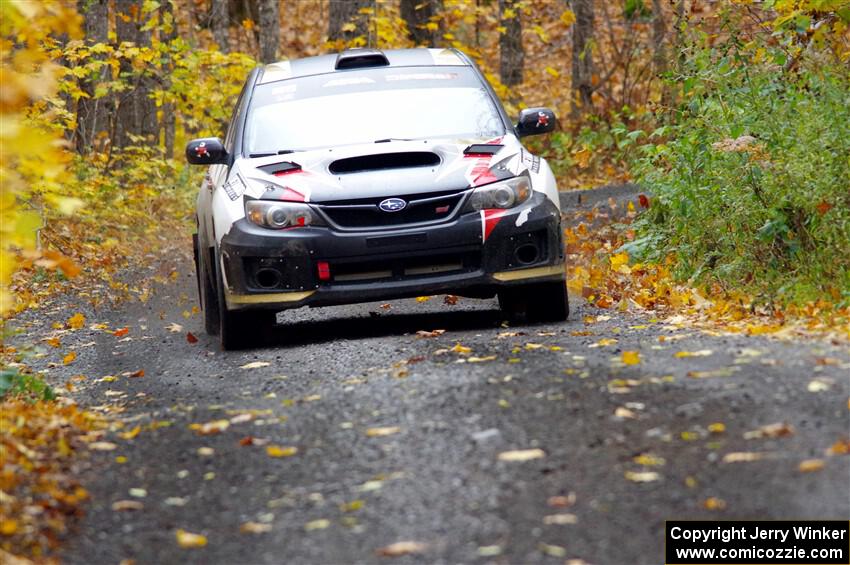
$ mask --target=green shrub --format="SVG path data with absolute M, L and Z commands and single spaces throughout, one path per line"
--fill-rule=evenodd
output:
M 655 131 L 635 167 L 636 179 L 655 195 L 650 212 L 638 220 L 639 238 L 628 250 L 642 258 L 659 260 L 672 254 L 677 261 L 676 276 L 706 285 L 719 284 L 725 289 L 742 290 L 767 303 L 802 303 L 822 298 L 845 307 L 850 303 L 850 72 L 847 67 L 823 60 L 827 55 L 812 50 L 787 67 L 785 55 L 779 48 L 738 44 L 732 39 L 724 46 L 689 49 L 677 80 L 685 98 L 671 124 Z
M 55 400 L 55 394 L 51 388 L 40 377 L 19 372 L 16 368 L 8 368 L 0 371 L 0 399 L 4 399 L 12 396 L 23 396 L 35 400 Z

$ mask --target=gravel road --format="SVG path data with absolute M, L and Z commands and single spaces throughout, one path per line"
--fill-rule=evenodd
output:
M 191 313 L 196 297 L 191 260 L 180 256 L 130 275 L 139 286 L 156 274 L 166 277 L 147 300 L 94 310 L 65 296 L 26 327 L 30 337 L 48 334 L 51 322 L 81 310 L 90 323 L 130 329 L 124 337 L 88 328 L 63 336 L 63 346 L 35 362 L 56 385 L 83 374 L 71 395 L 84 405 L 108 411 L 125 426 L 103 438 L 118 445 L 115 451 L 94 451 L 81 478 L 93 496 L 85 517 L 74 526 L 59 557 L 66 563 L 263 563 L 432 562 L 461 563 L 661 563 L 665 519 L 813 519 L 850 517 L 850 457 L 825 452 L 850 432 L 850 347 L 818 341 L 791 342 L 736 335 L 715 336 L 644 317 L 586 308 L 575 298 L 569 323 L 507 327 L 494 300 L 445 303 L 443 297 L 287 312 L 281 327 L 255 350 L 222 353 L 203 332 L 201 315 Z M 206 547 L 181 549 L 174 533 L 179 529 L 206 536 Z M 398 557 L 380 556 L 380 549 L 401 541 L 417 542 L 414 553 Z M 114 502 L 141 502 L 141 510 L 114 510 Z M 639 364 L 623 364 L 623 351 L 639 351 Z M 78 359 L 65 367 L 60 360 L 71 349 Z M 446 330 L 436 337 L 419 337 L 421 331 Z M 819 459 L 806 465 L 819 470 L 801 472 L 801 461 Z

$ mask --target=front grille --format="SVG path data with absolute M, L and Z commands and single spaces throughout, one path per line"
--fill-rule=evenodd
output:
M 369 282 L 383 280 L 400 280 L 436 276 L 451 273 L 469 272 L 479 269 L 481 264 L 481 256 L 479 251 L 470 251 L 415 257 L 401 257 L 364 261 L 330 261 L 329 267 L 332 281 L 344 283 Z
M 414 224 L 436 223 L 448 220 L 455 216 L 463 202 L 467 191 L 465 189 L 412 195 L 403 198 L 408 204 L 402 211 L 388 212 L 381 210 L 378 206 L 386 197 L 330 202 L 315 205 L 337 226 L 346 229 L 369 229 L 393 227 Z

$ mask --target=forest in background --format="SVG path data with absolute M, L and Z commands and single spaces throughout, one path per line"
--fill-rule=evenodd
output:
M 634 179 L 653 196 L 646 212 L 608 237 L 582 230 L 567 234 L 571 262 L 570 288 L 601 307 L 693 306 L 705 297 L 739 317 L 760 309 L 783 320 L 786 314 L 846 313 L 850 298 L 850 259 L 845 249 L 850 233 L 850 139 L 845 130 L 850 118 L 850 3 L 843 0 L 627 0 L 615 3 L 591 0 L 297 0 L 94 0 L 35 2 L 21 0 L 2 3 L 3 129 L 0 307 L 8 314 L 38 304 L 57 289 L 106 282 L 111 294 L 145 296 L 148 288 L 129 288 L 112 276 L 131 259 L 151 257 L 176 239 L 169 234 L 190 232 L 193 195 L 200 172 L 184 165 L 181 150 L 189 138 L 221 134 L 245 75 L 257 64 L 356 47 L 453 47 L 468 53 L 481 67 L 512 115 L 524 106 L 551 105 L 560 117 L 559 131 L 530 145 L 550 160 L 563 190 Z M 700 289 L 700 296 L 674 289 L 683 284 Z
M 181 155 L 187 139 L 221 134 L 244 78 L 256 64 L 364 46 L 383 48 L 423 46 L 460 49 L 477 61 L 513 116 L 524 106 L 550 105 L 561 118 L 558 131 L 528 146 L 551 161 L 562 191 L 632 180 L 646 191 L 617 223 L 603 222 L 605 213 L 591 212 L 566 233 L 569 290 L 595 307 L 712 324 L 712 330 L 799 335 L 802 328 L 850 338 L 850 140 L 850 2 L 841 0 L 567 0 L 44 0 L 0 1 L 0 311 L 5 321 L 28 309 L 44 308 L 59 294 L 74 295 L 98 307 L 128 299 L 146 301 L 166 277 L 128 284 L 121 270 L 157 263 L 162 257 L 188 253 L 195 193 L 203 171 L 188 168 Z M 58 337 L 12 347 L 4 326 L 0 378 L 0 550 L 37 557 L 54 550 L 88 494 L 72 477 L 74 446 L 93 439 L 108 423 L 57 394 L 28 366 L 28 359 L 63 347 Z M 122 337 L 128 328 L 109 328 L 74 312 L 53 329 L 69 333 L 88 327 Z M 40 513 L 25 513 L 26 501 L 39 500 Z M 63 365 L 75 363 L 75 351 L 64 354 Z

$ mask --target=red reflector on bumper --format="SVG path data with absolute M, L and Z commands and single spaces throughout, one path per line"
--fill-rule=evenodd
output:
M 325 281 L 329 281 L 331 278 L 329 263 L 326 261 L 320 261 L 317 263 L 318 271 L 318 275 L 320 280 Z

